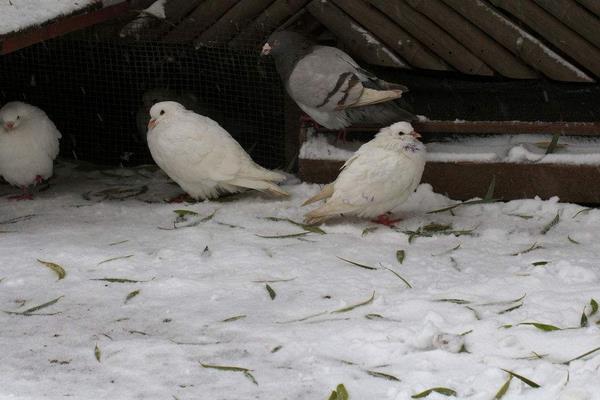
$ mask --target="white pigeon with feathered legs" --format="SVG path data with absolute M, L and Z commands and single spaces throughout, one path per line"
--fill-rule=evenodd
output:
M 286 179 L 284 175 L 266 169 L 256 164 L 235 139 L 215 121 L 207 117 L 192 112 L 177 102 L 168 101 L 158 103 L 151 107 L 147 139 L 152 156 L 158 166 L 186 192 L 195 199 L 211 199 L 225 193 L 234 193 L 250 189 L 254 189 L 278 196 L 289 195 L 276 184 Z
M 53 172 L 53 162 L 59 152 L 59 141 L 61 134 L 43 110 L 30 104 L 15 101 L 5 104 L 0 111 L 0 174 L 9 184 L 20 187 L 23 191 L 23 195 L 12 197 L 16 199 L 24 199 L 32 197 L 28 187 L 38 184 L 52 176 Z
M 340 174 L 334 182 L 325 186 L 322 191 L 305 202 L 304 206 L 320 200 L 325 200 L 325 204 L 305 215 L 305 221 L 310 224 L 318 223 L 338 215 L 352 215 L 365 218 L 377 217 L 376 222 L 391 226 L 394 222 L 386 213 L 405 202 L 419 185 L 425 165 L 425 146 L 418 140 L 419 136 L 408 122 L 398 122 L 390 126 L 381 129 L 372 140 L 362 145 L 344 165 Z

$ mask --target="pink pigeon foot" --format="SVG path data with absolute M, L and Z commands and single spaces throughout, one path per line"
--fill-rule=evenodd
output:
M 372 222 L 390 227 L 394 227 L 394 224 L 402 220 L 400 219 L 390 219 L 390 218 L 389 214 L 381 214 L 383 215 L 379 215 L 376 219 L 372 220 Z
M 42 176 L 38 175 L 36 175 L 35 180 L 34 180 L 36 184 L 41 184 L 44 180 Z
M 347 142 L 347 131 L 344 127 L 343 129 L 340 129 L 337 134 L 336 143 L 338 142 L 345 143 Z
M 8 199 L 11 200 L 21 201 L 24 200 L 33 200 L 33 195 L 28 191 L 26 187 L 22 187 L 22 194 L 18 195 L 9 196 Z
M 315 121 L 312 118 L 305 114 L 303 114 L 300 117 L 300 121 L 302 126 L 307 125 L 311 127 L 316 130 L 318 130 L 321 126 Z

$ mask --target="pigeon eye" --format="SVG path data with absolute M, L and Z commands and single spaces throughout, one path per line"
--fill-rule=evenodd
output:
M 15 119 L 19 120 L 20 118 L 20 116 L 16 116 L 18 117 Z
M 160 115 L 164 115 L 165 113 L 164 109 L 163 111 L 162 109 L 160 112 Z

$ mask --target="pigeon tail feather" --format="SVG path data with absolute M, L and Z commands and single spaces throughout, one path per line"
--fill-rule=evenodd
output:
M 333 184 L 327 184 L 319 193 L 305 201 L 301 206 L 305 206 L 313 203 L 330 197 L 333 195 L 334 189 Z
M 257 180 L 242 178 L 235 178 L 225 182 L 228 184 L 245 188 L 252 189 L 269 193 L 276 196 L 288 197 L 290 195 L 278 186 L 272 183 L 267 181 Z
M 364 88 L 363 92 L 357 101 L 347 106 L 341 106 L 337 109 L 351 108 L 377 104 L 393 100 L 401 97 L 403 92 L 400 90 L 373 90 L 375 89 Z

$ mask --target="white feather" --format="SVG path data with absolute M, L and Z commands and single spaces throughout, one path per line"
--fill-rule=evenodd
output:
M 21 102 L 9 102 L 0 111 L 0 174 L 10 184 L 23 187 L 34 184 L 37 176 L 47 179 L 53 175 L 53 161 L 58 154 L 61 135 L 54 124 L 42 110 L 37 107 Z M 7 123 L 14 123 L 14 128 L 7 130 L 3 127 Z
M 231 135 L 216 122 L 211 119 L 188 110 L 177 102 L 160 102 L 151 107 L 150 114 L 156 125 L 148 131 L 148 145 L 153 158 L 158 165 L 193 198 L 214 198 L 225 192 L 233 193 L 248 189 L 255 189 L 281 195 L 288 195 L 273 183 L 283 181 L 285 176 L 258 166 Z
M 425 146 L 408 133 L 413 132 L 412 126 L 406 122 L 399 122 L 381 130 L 374 139 L 360 147 L 353 156 L 344 164 L 343 169 L 333 184 L 333 193 L 321 207 L 308 213 L 306 217 L 309 222 L 316 222 L 340 214 L 371 218 L 386 213 L 403 203 L 416 188 L 420 181 L 425 165 Z

